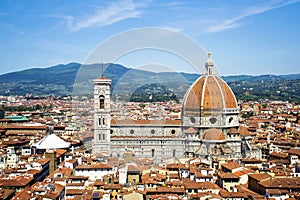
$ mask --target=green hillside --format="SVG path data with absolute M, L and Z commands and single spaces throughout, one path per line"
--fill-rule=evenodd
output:
M 128 68 L 118 64 L 98 64 L 82 65 L 78 63 L 70 63 L 65 65 L 62 64 L 47 68 L 36 68 L 0 75 L 0 95 L 24 95 L 28 94 L 39 95 L 92 95 L 93 91 L 93 79 L 97 78 L 104 72 L 105 77 L 112 79 L 112 97 L 127 101 L 146 101 L 138 96 L 152 94 L 152 100 L 165 100 L 172 99 L 181 100 L 188 88 L 200 75 L 196 74 L 169 72 L 164 72 L 158 73 Z M 300 102 L 300 74 L 292 74 L 288 75 L 269 75 L 251 76 L 247 75 L 227 76 L 222 77 L 229 85 L 236 95 L 237 99 L 246 101 L 251 100 L 258 100 L 262 98 L 266 98 L 276 100 L 287 100 Z M 167 92 L 163 96 L 162 92 Z

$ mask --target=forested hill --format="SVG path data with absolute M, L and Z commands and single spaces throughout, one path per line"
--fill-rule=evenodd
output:
M 104 70 L 104 77 L 112 79 L 112 86 L 113 94 L 122 99 L 133 101 L 153 101 L 173 99 L 181 100 L 188 87 L 201 75 L 197 74 L 166 72 L 158 73 L 135 69 L 128 68 L 118 64 L 100 64 L 82 65 L 78 63 L 70 63 L 65 65 L 62 64 L 46 68 L 34 68 L 0 75 L 0 95 L 24 95 L 28 94 L 39 95 L 71 95 L 78 94 L 82 95 L 87 94 L 91 95 L 93 91 L 92 86 L 92 80 L 100 76 Z M 256 100 L 263 98 L 278 100 L 300 101 L 300 74 L 291 74 L 289 75 L 269 75 L 251 76 L 247 75 L 227 76 L 222 77 L 229 85 L 237 96 L 237 99 L 246 100 Z M 144 94 L 151 96 L 150 99 L 139 97 Z

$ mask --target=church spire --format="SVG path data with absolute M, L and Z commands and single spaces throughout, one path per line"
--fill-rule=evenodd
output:
M 214 73 L 213 69 L 214 65 L 213 61 L 211 59 L 211 52 L 208 52 L 208 56 L 207 60 L 205 64 L 206 72 L 207 75 L 213 75 Z

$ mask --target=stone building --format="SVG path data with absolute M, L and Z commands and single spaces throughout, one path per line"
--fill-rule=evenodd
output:
M 172 157 L 188 156 L 207 157 L 237 157 L 241 156 L 241 138 L 238 129 L 238 116 L 239 108 L 234 94 L 230 88 L 216 73 L 214 69 L 214 65 L 209 53 L 208 58 L 205 64 L 206 72 L 194 82 L 185 95 L 183 102 L 181 120 L 111 120 L 110 115 L 111 110 L 110 107 L 111 103 L 110 90 L 111 80 L 102 76 L 94 80 L 94 142 L 93 153 L 97 154 L 100 153 L 115 157 L 123 156 L 124 152 L 131 151 L 137 157 L 146 157 L 160 160 Z

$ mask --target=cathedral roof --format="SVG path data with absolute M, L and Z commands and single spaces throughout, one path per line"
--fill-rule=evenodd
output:
M 210 53 L 209 53 L 207 61 L 205 65 L 206 71 L 201 77 L 197 79 L 187 92 L 184 99 L 183 106 L 183 114 L 187 111 L 216 110 L 228 109 L 233 108 L 237 109 L 237 102 L 234 93 L 224 80 L 223 80 L 215 73 L 214 69 L 214 65 L 210 57 Z
M 179 120 L 129 120 L 131 119 L 125 120 L 119 120 L 113 119 L 112 118 L 111 123 L 112 126 L 117 125 L 151 125 L 155 126 L 160 125 L 172 125 L 176 126 L 181 125 L 181 121 Z
M 194 134 L 198 132 L 195 128 L 191 127 L 189 128 L 184 132 L 187 134 Z
M 208 130 L 204 133 L 203 138 L 203 140 L 207 140 L 212 141 L 210 140 L 219 141 L 226 140 L 225 136 L 222 132 L 221 130 L 214 128 Z

